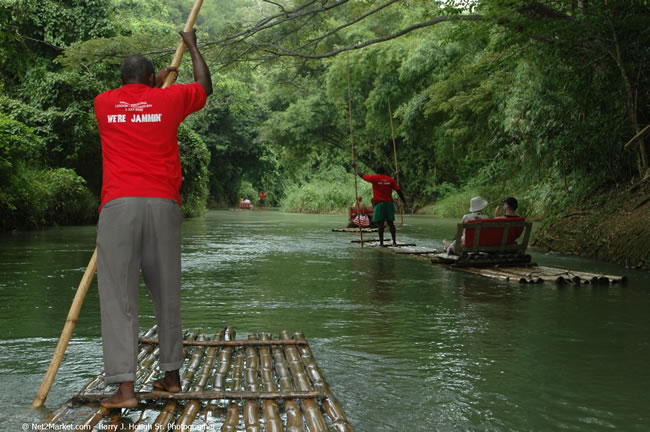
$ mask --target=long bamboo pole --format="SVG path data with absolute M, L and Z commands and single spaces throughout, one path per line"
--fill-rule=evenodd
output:
M 172 393 L 160 390 L 146 392 L 135 392 L 136 399 L 145 401 L 166 400 L 206 400 L 221 399 L 234 401 L 241 400 L 285 400 L 289 399 L 314 400 L 320 400 L 327 397 L 323 392 L 311 390 L 305 391 L 257 392 L 243 391 L 216 391 L 212 390 L 191 392 L 187 391 Z M 100 392 L 96 393 L 74 394 L 71 399 L 78 402 L 89 401 L 99 401 L 111 395 L 111 393 Z M 241 363 L 233 365 L 233 371 L 239 374 L 243 373 L 243 367 L 245 354 L 241 351 L 239 351 L 235 360 L 241 359 Z M 242 382 L 240 377 L 238 384 Z
M 352 162 L 354 167 L 356 165 L 355 156 L 354 139 L 352 123 L 352 115 L 351 92 L 350 74 L 349 59 L 349 53 L 348 51 L 347 60 L 347 76 L 348 98 L 349 124 L 351 146 Z M 355 198 L 355 202 L 357 209 L 358 224 L 359 234 L 361 242 L 361 247 L 363 247 L 363 231 L 361 225 L 361 218 L 360 203 L 358 193 L 358 185 L 356 169 L 355 168 L 354 176 Z
M 185 26 L 183 30 L 185 32 L 192 30 L 196 21 L 199 11 L 203 3 L 203 0 L 195 0 L 194 4 L 186 22 Z M 185 45 L 182 39 L 181 39 L 178 45 L 174 56 L 171 65 L 175 67 L 179 67 L 185 50 Z M 163 88 L 167 87 L 173 83 L 175 79 L 177 74 L 174 72 L 168 75 L 163 85 Z
M 70 339 L 76 325 L 80 310 L 96 270 L 97 264 L 97 251 L 95 248 L 88 265 L 78 287 L 66 319 L 64 327 L 56 347 L 55 352 L 39 389 L 31 406 L 37 408 L 41 407 L 44 403 L 46 399 L 68 345 Z
M 37 408 L 41 407 L 44 403 L 57 373 L 78 318 L 80 310 L 97 268 L 97 249 L 95 248 L 78 288 L 61 335 L 54 354 L 42 383 L 38 391 L 32 404 L 32 407 Z M 185 32 L 190 31 L 193 27 L 203 2 L 203 0 L 196 0 L 187 21 L 184 30 Z M 185 48 L 184 42 L 181 39 L 171 64 L 170 66 L 179 67 Z M 172 84 L 175 78 L 175 73 L 170 73 L 162 86 L 167 87 Z
M 399 172 L 396 145 L 394 129 L 392 117 L 392 112 L 390 103 L 390 99 L 387 99 L 388 103 L 389 115 L 390 124 L 391 128 L 391 133 L 394 152 L 395 165 L 396 179 L 397 184 L 399 185 Z M 400 209 L 400 215 L 401 225 L 405 224 L 404 223 L 403 216 L 404 212 L 403 205 L 400 201 L 399 203 Z

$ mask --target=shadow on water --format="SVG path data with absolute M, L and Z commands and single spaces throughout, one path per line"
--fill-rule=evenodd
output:
M 539 264 L 630 275 L 627 285 L 584 286 L 524 285 L 495 281 L 433 265 L 423 260 L 349 242 L 357 235 L 330 232 L 344 223 L 339 216 L 281 214 L 277 212 L 214 211 L 184 223 L 182 305 L 184 328 L 211 331 L 231 324 L 242 337 L 253 332 L 305 331 L 318 363 L 357 431 L 505 430 L 648 430 L 650 418 L 647 414 L 650 348 L 649 275 L 590 260 L 533 253 Z M 95 283 L 90 289 L 72 342 L 43 412 L 28 409 L 46 369 L 73 296 L 94 245 L 94 227 L 70 227 L 30 233 L 3 233 L 0 248 L 0 366 L 0 425 L 14 431 L 25 421 L 40 420 L 102 369 L 98 298 Z M 436 249 L 454 230 L 454 220 L 413 217 L 398 232 L 398 240 Z M 141 287 L 141 329 L 153 324 L 153 311 L 145 289 Z

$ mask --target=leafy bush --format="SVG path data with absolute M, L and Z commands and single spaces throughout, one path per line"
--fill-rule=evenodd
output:
M 479 195 L 478 191 L 474 189 L 467 190 L 463 190 L 447 196 L 434 204 L 424 209 L 425 212 L 444 217 L 460 217 L 469 212 L 469 203 L 472 197 Z
M 12 120 L 0 113 L 0 186 L 10 178 L 12 171 L 17 169 L 27 161 L 37 158 L 42 148 L 42 144 L 39 138 L 34 134 L 32 129 L 18 121 Z
M 2 229 L 25 228 L 33 228 L 51 225 L 63 225 L 93 223 L 97 214 L 98 201 L 88 190 L 84 179 L 77 175 L 73 170 L 62 168 L 50 170 L 27 168 L 18 172 L 12 177 L 10 187 L 0 190 L 0 213 L 2 217 Z
M 99 203 L 86 187 L 86 181 L 72 170 L 63 168 L 40 171 L 28 171 L 32 180 L 36 194 L 37 201 L 41 211 L 42 219 L 45 225 L 66 225 L 92 223 L 96 218 Z
M 283 211 L 313 213 L 341 213 L 354 203 L 355 198 L 354 187 L 354 178 L 352 174 L 347 172 L 341 167 L 328 167 L 323 169 L 307 183 L 300 183 L 289 186 L 280 204 Z M 369 206 L 372 193 L 370 184 L 358 178 L 358 194 L 364 198 L 364 202 Z
M 182 209 L 184 217 L 193 217 L 202 215 L 207 209 L 208 186 L 209 180 L 208 171 L 208 167 L 210 156 L 209 152 L 204 142 L 199 135 L 183 124 L 178 129 L 178 138 L 183 177 L 182 183 L 180 191 L 182 204 Z

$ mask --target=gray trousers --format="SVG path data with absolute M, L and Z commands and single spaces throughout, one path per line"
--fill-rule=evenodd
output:
M 154 305 L 160 343 L 160 370 L 165 371 L 180 369 L 184 360 L 180 306 L 180 278 L 181 270 L 180 255 L 182 215 L 178 205 L 174 200 L 159 198 L 124 197 L 112 200 L 104 205 L 101 211 L 97 227 L 97 242 L 98 258 L 97 265 L 98 283 L 101 311 L 102 333 L 105 371 L 105 380 L 107 384 L 136 380 L 139 326 L 139 279 L 141 271 Z

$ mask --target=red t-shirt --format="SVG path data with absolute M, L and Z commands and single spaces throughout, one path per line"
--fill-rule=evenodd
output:
M 102 144 L 103 164 L 103 180 L 100 211 L 103 205 L 107 202 L 120 197 L 146 197 L 167 198 L 175 200 L 180 204 L 180 189 L 182 176 L 177 137 L 177 130 L 182 121 L 190 114 L 201 109 L 206 104 L 206 94 L 200 83 L 173 85 L 164 89 L 150 87 L 143 84 L 130 84 L 99 94 L 95 100 L 95 112 Z
M 380 202 L 392 202 L 392 191 L 401 189 L 392 177 L 382 174 L 368 175 L 366 174 L 362 176 L 364 180 L 372 183 L 373 195 L 373 199 L 375 203 Z

